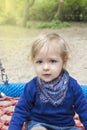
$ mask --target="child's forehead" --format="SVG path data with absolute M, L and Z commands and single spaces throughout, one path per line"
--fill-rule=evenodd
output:
M 61 58 L 61 56 L 60 52 L 56 52 L 54 49 L 50 49 L 46 50 L 45 48 L 42 48 L 35 56 L 34 60 L 56 60 L 60 58 Z
M 58 50 L 56 51 L 60 50 L 61 47 L 60 44 L 57 43 L 57 41 L 49 41 L 45 43 L 41 46 L 40 50 L 44 50 L 48 51 L 53 50 L 55 51 Z
M 42 55 L 40 54 L 47 55 L 57 55 L 61 53 L 61 48 L 59 47 L 57 47 L 53 45 L 47 44 L 49 45 L 45 45 L 39 49 L 37 54 Z

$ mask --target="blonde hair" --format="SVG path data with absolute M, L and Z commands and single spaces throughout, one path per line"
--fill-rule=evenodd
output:
M 54 48 L 57 52 L 60 46 L 61 50 L 61 56 L 64 62 L 68 62 L 67 61 L 69 57 L 68 52 L 68 46 L 62 37 L 60 36 L 56 33 L 43 33 L 41 34 L 37 37 L 33 43 L 31 50 L 31 60 L 34 61 L 35 57 L 41 49 L 42 47 L 46 46 L 47 48 L 51 46 L 52 44 L 53 50 Z

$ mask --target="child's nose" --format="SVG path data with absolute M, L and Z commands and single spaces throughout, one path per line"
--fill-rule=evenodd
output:
M 44 71 L 45 70 L 48 70 L 49 68 L 49 66 L 46 62 L 43 66 Z

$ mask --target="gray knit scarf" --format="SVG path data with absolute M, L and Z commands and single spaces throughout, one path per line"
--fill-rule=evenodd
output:
M 49 102 L 50 103 L 54 106 L 59 106 L 57 105 L 61 104 L 64 99 L 66 95 L 66 93 L 68 89 L 69 74 L 68 73 L 66 70 L 63 70 L 60 76 L 54 80 L 50 82 L 48 82 L 48 83 L 41 80 L 42 79 L 37 78 L 37 87 L 40 99 L 42 102 L 47 103 Z

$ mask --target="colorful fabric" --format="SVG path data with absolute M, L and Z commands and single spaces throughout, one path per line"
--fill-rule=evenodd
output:
M 64 99 L 66 95 L 67 90 L 68 88 L 69 76 L 68 72 L 64 70 L 58 78 L 52 81 L 47 83 L 47 82 L 42 81 L 41 79 L 37 78 L 37 86 L 40 98 L 41 101 L 46 103 L 49 102 L 53 105 L 56 106 L 60 104 L 61 104 Z

